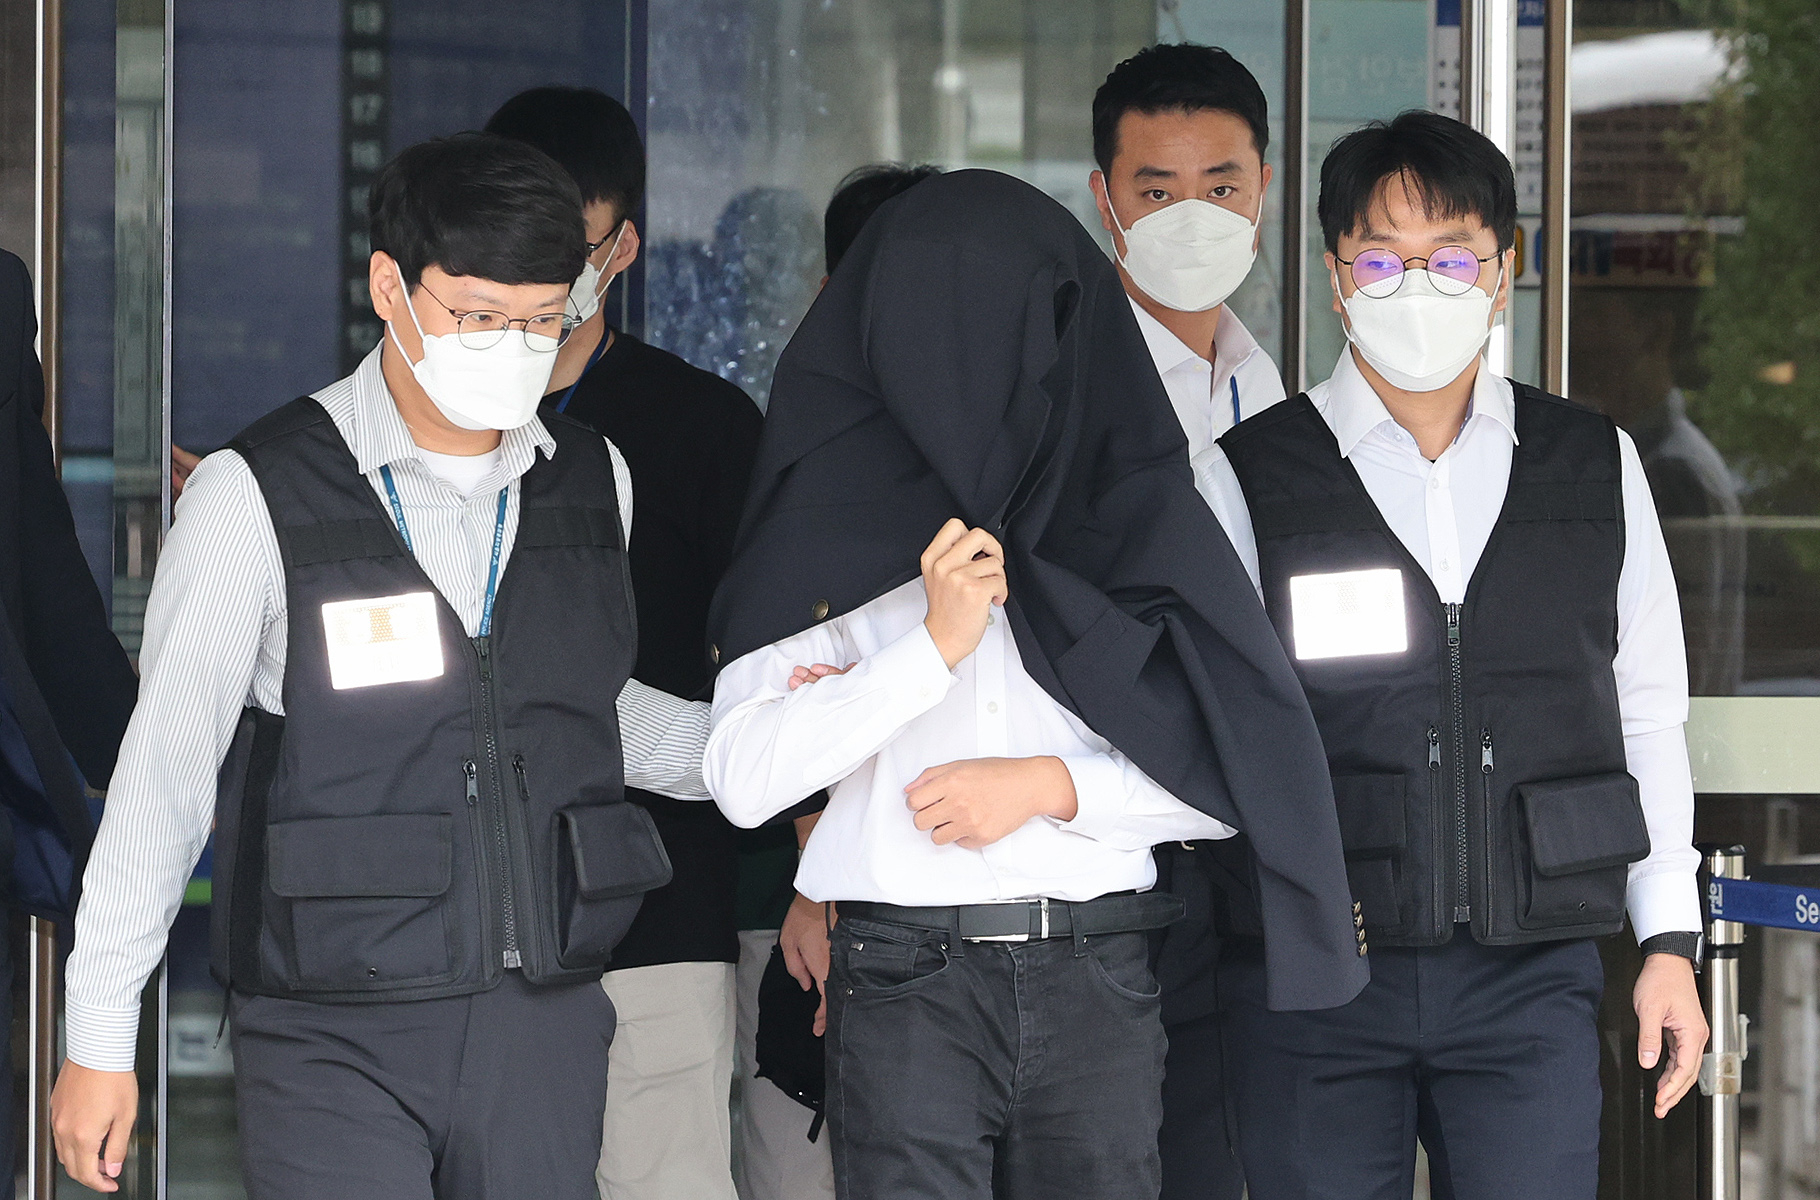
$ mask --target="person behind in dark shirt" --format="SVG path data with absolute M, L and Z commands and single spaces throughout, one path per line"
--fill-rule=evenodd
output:
M 622 450 L 634 484 L 634 518 L 630 554 L 639 632 L 635 678 L 678 696 L 706 695 L 711 671 L 705 649 L 707 608 L 729 558 L 763 418 L 741 389 L 609 324 L 601 302 L 612 280 L 631 265 L 641 248 L 634 217 L 644 196 L 645 156 L 633 118 L 620 103 L 593 89 L 544 86 L 513 96 L 489 121 L 486 131 L 534 144 L 567 169 L 584 195 L 588 264 L 571 295 L 572 312 L 583 321 L 559 352 L 545 404 L 591 425 Z M 733 1064 L 736 832 L 711 803 L 684 803 L 629 789 L 628 796 L 652 811 L 674 867 L 672 883 L 647 895 L 639 915 L 616 952 L 603 984 L 621 1017 L 612 1046 L 599 1182 L 604 1200 L 733 1200 L 728 1099 Z

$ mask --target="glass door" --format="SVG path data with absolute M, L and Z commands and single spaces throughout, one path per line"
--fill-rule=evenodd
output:
M 1820 853 L 1820 334 L 1812 313 L 1820 288 L 1820 253 L 1806 235 L 1820 168 L 1811 122 L 1820 100 L 1812 5 L 1806 0 L 1581 0 L 1575 7 L 1569 56 L 1572 154 L 1567 317 L 1570 396 L 1605 410 L 1636 439 L 1662 521 L 1681 599 L 1694 700 L 1689 736 L 1698 791 L 1697 838 L 1745 844 L 1754 863 L 1792 861 Z M 1745 1194 L 1771 1200 L 1814 1195 L 1820 1187 L 1820 1137 L 1814 1119 L 1820 1086 L 1820 979 L 1812 937 L 1752 929 L 1743 960 L 1744 1007 L 1755 1023 L 1743 1097 Z M 1631 1195 L 1692 1196 L 1693 1123 L 1678 1112 L 1671 1130 L 1641 1115 L 1640 1080 L 1624 1078 L 1617 1128 L 1633 1151 L 1614 1165 Z

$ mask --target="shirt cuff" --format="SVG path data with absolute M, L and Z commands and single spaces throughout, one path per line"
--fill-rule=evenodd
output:
M 1627 898 L 1633 931 L 1639 943 L 1657 934 L 1671 932 L 1703 932 L 1704 924 L 1697 882 L 1693 875 L 1681 872 L 1647 875 L 1630 883 Z
M 100 1071 L 129 1072 L 135 1070 L 140 1012 L 139 1008 L 117 1009 L 89 1005 L 66 999 L 66 1058 L 77 1065 Z
M 871 656 L 871 671 L 902 686 L 918 700 L 919 715 L 938 704 L 959 679 L 950 669 L 924 623 L 918 621 L 912 629 Z
M 1070 821 L 1053 821 L 1058 828 L 1097 840 L 1108 840 L 1124 814 L 1126 785 L 1122 765 L 1103 756 L 1060 756 L 1072 779 L 1076 795 L 1077 813 Z

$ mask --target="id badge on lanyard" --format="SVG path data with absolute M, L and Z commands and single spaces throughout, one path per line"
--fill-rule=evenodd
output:
M 445 671 L 435 593 L 420 591 L 400 595 L 323 603 L 322 609 L 332 688 L 342 690 L 439 678 Z M 499 493 L 490 565 L 478 634 L 481 638 L 490 635 L 503 545 L 509 490 L 503 487 Z M 380 469 L 394 519 L 408 552 L 415 552 L 402 504 L 389 467 Z

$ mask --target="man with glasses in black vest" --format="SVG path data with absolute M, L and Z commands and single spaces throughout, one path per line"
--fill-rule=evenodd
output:
M 383 170 L 371 190 L 371 298 L 387 334 L 350 377 L 268 414 L 199 466 L 188 483 L 148 603 L 141 692 L 88 871 L 68 973 L 68 1057 L 51 1103 L 60 1159 L 78 1183 L 115 1193 L 138 1107 L 133 1062 L 142 986 L 157 962 L 190 871 L 213 830 L 216 853 L 212 967 L 228 994 L 245 1186 L 253 1200 L 593 1199 L 614 1009 L 598 980 L 645 891 L 666 881 L 670 868 L 648 814 L 624 800 L 627 783 L 681 797 L 700 796 L 707 709 L 629 681 L 636 633 L 624 538 L 632 516 L 630 479 L 615 449 L 583 425 L 537 410 L 572 320 L 565 307 L 583 263 L 582 200 L 572 180 L 542 152 L 499 137 L 469 133 L 408 148 Z
M 1341 138 L 1323 164 L 1319 207 L 1335 304 L 1350 343 L 1328 381 L 1237 426 L 1201 485 L 1222 495 L 1235 544 L 1260 590 L 1317 718 L 1331 771 L 1349 878 L 1371 951 L 1371 983 L 1351 1004 L 1319 1012 L 1272 1012 L 1263 1000 L 1257 942 L 1227 941 L 1222 961 L 1221 1014 L 1245 1176 L 1254 1199 L 1386 1200 L 1410 1195 L 1417 1140 L 1426 1148 L 1437 1194 L 1488 1200 L 1592 1200 L 1597 1188 L 1601 1096 L 1596 1021 L 1604 979 L 1596 940 L 1631 925 L 1646 957 L 1634 993 L 1643 1069 L 1664 1066 L 1655 1094 L 1660 1118 L 1694 1083 L 1707 1033 L 1694 980 L 1702 925 L 1692 836 L 1693 796 L 1684 736 L 1688 684 L 1674 577 L 1635 445 L 1606 416 L 1491 373 L 1481 354 L 1514 272 L 1515 188 L 1509 160 L 1477 131 L 1435 113 L 1409 112 Z

